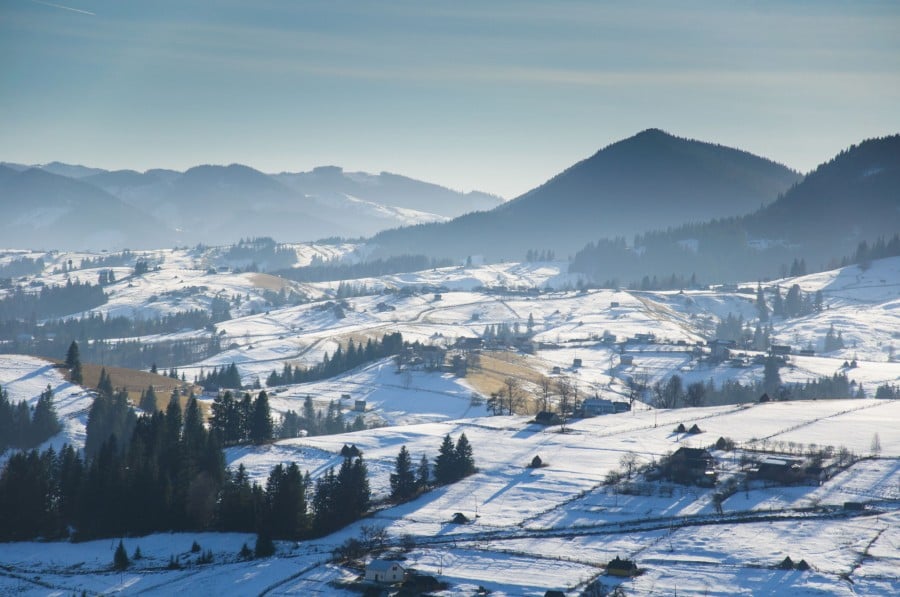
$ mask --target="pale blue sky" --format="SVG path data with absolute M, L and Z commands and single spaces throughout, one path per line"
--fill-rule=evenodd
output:
M 740 147 L 805 171 L 864 138 L 900 132 L 900 3 L 834 2 L 452 2 L 195 0 L 0 0 L 0 160 L 35 163 L 57 160 L 109 168 L 189 167 L 201 163 L 244 163 L 267 172 L 307 170 L 317 165 L 336 164 L 351 170 L 391 171 L 465 190 L 476 188 L 513 198 L 607 144 L 653 126 L 678 135 Z

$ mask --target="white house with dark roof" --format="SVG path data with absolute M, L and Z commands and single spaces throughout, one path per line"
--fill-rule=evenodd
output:
M 365 580 L 390 584 L 402 582 L 405 578 L 406 572 L 405 567 L 394 561 L 374 559 L 368 563 L 365 569 Z

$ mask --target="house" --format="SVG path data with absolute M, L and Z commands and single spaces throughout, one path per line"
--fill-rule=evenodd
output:
M 367 407 L 367 402 L 363 399 L 356 399 L 354 405 L 354 411 L 359 412 L 365 412 Z
M 484 345 L 484 341 L 480 338 L 459 337 L 455 344 L 456 349 L 465 350 L 481 350 Z
M 617 336 L 605 330 L 601 338 L 601 343 L 608 345 L 616 343 Z
M 390 584 L 402 582 L 405 578 L 406 572 L 405 567 L 394 561 L 376 559 L 371 561 L 366 565 L 365 572 L 365 580 L 375 582 Z
M 803 480 L 804 472 L 801 465 L 803 461 L 799 459 L 769 456 L 760 459 L 751 471 L 751 476 L 755 478 L 782 484 L 793 484 L 798 483 Z
M 620 401 L 614 401 L 596 397 L 585 399 L 581 406 L 581 411 L 583 416 L 588 417 L 625 412 L 631 411 L 631 407 L 629 403 Z
M 638 343 L 650 343 L 655 341 L 655 335 L 652 333 L 638 333 L 633 336 L 633 340 Z
M 780 345 L 774 344 L 769 347 L 769 355 L 790 355 L 792 351 L 791 346 L 787 345 Z
M 599 398 L 587 398 L 582 404 L 582 414 L 586 417 L 590 417 L 615 413 L 616 411 L 613 401 Z
M 580 368 L 583 366 L 583 362 L 581 358 L 574 358 L 572 367 L 575 368 Z
M 558 366 L 554 366 L 552 369 L 552 374 L 557 375 L 559 375 L 561 372 L 561 368 Z
M 546 425 L 556 425 L 561 423 L 560 417 L 555 413 L 548 411 L 540 411 L 535 417 L 534 422 L 539 424 Z
M 708 450 L 700 448 L 681 447 L 666 460 L 661 466 L 663 476 L 675 482 L 685 484 L 696 484 L 702 486 L 711 486 L 715 484 L 716 476 L 714 470 L 715 459 Z
M 624 354 L 620 356 L 620 366 L 632 366 L 634 362 L 634 358 L 633 355 L 628 355 Z
M 723 361 L 729 358 L 731 351 L 735 349 L 736 345 L 736 342 L 732 340 L 726 340 L 716 339 L 707 343 L 710 350 L 710 359 L 714 361 Z
M 620 306 L 620 302 L 616 301 L 611 301 L 610 306 L 612 308 L 619 308 Z
M 627 577 L 637 576 L 638 569 L 634 560 L 622 559 L 618 556 L 617 556 L 607 564 L 607 573 L 614 576 Z

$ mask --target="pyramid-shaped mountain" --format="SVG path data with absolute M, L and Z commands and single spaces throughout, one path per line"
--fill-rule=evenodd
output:
M 522 259 L 528 249 L 553 250 L 558 257 L 564 257 L 590 241 L 600 238 L 631 235 L 646 230 L 748 213 L 773 200 L 800 179 L 800 175 L 779 164 L 737 149 L 673 136 L 657 129 L 649 129 L 629 138 L 610 145 L 525 194 L 488 212 L 466 215 L 444 224 L 432 224 L 387 231 L 372 238 L 382 254 L 409 252 L 409 247 L 422 247 L 429 255 L 452 257 L 481 254 L 490 259 Z

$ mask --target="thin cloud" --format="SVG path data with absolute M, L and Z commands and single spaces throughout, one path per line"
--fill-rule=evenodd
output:
M 80 9 L 52 3 L 39 0 L 29 0 L 34 3 L 56 8 L 70 11 L 78 13 L 92 16 L 96 16 L 96 14 L 92 12 Z

